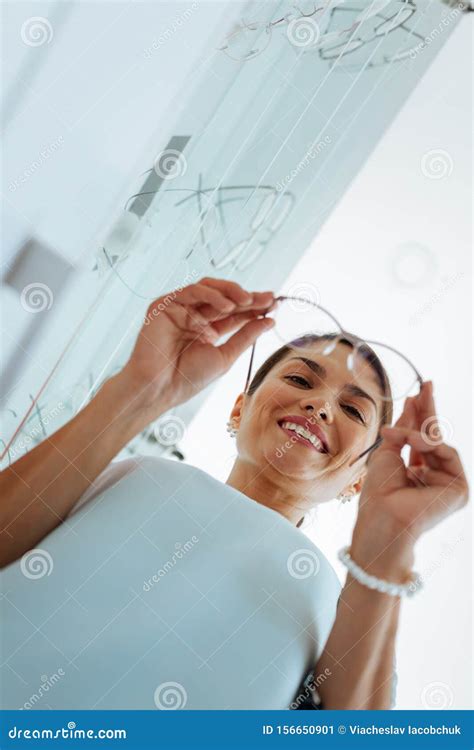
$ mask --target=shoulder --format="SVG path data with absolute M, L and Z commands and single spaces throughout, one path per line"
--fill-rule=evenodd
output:
M 167 458 L 142 455 L 135 456 L 109 463 L 90 485 L 70 511 L 69 516 L 75 513 L 83 506 L 117 485 L 127 477 L 138 473 L 147 475 L 163 481 L 172 481 L 177 476 L 183 477 L 187 472 L 192 471 L 194 467 Z

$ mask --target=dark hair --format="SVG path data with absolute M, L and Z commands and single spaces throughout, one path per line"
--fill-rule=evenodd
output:
M 340 337 L 338 333 L 318 334 L 308 333 L 282 346 L 270 355 L 257 370 L 247 390 L 247 394 L 251 396 L 261 384 L 269 372 L 292 351 L 294 346 L 305 346 L 320 341 L 332 341 L 338 338 L 338 342 L 354 349 L 354 342 L 348 338 Z M 393 407 L 391 389 L 388 376 L 380 360 L 371 347 L 364 343 L 358 347 L 358 353 L 370 364 L 374 371 L 383 394 L 386 398 L 382 402 L 382 412 L 379 425 L 377 440 L 380 436 L 380 430 L 383 425 L 391 423 L 393 415 Z M 367 462 L 372 453 L 368 453 Z

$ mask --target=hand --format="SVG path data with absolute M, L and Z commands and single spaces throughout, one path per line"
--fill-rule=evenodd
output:
M 248 293 L 235 282 L 205 277 L 196 283 L 161 296 L 151 303 L 131 356 L 120 375 L 124 375 L 134 392 L 139 395 L 140 407 L 145 406 L 150 415 L 150 421 L 168 409 L 188 400 L 229 369 L 236 359 L 256 340 L 259 335 L 273 325 L 273 319 L 258 317 L 274 308 L 276 303 L 272 292 Z M 215 345 L 221 335 L 236 331 L 227 341 L 219 346 Z
M 468 500 L 468 486 L 462 463 L 456 450 L 442 441 L 433 398 L 432 382 L 423 383 L 420 394 L 405 401 L 403 413 L 394 427 L 382 427 L 383 443 L 375 450 L 369 462 L 367 475 L 360 498 L 360 514 L 366 519 L 373 515 L 384 518 L 387 524 L 398 537 L 407 534 L 415 541 L 423 533 L 457 510 L 465 506 Z M 411 447 L 409 462 L 405 464 L 400 454 L 405 443 Z

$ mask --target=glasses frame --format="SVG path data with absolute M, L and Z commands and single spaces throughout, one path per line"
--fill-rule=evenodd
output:
M 368 67 L 373 67 L 380 65 L 403 60 L 413 52 L 424 38 L 405 24 L 411 20 L 417 9 L 412 0 L 399 0 L 402 6 L 387 18 L 382 14 L 386 11 L 380 11 L 374 14 L 374 18 L 381 19 L 374 28 L 372 34 L 365 38 L 359 34 L 352 42 L 357 45 L 345 50 L 346 42 L 342 41 L 327 47 L 321 45 L 318 49 L 320 59 L 327 61 L 338 60 L 349 56 L 357 50 L 373 41 L 379 37 L 387 36 L 398 29 L 403 29 L 416 39 L 417 43 L 408 49 L 389 55 L 384 55 L 382 63 L 376 63 L 370 62 Z M 331 22 L 334 14 L 340 15 L 346 12 L 353 13 L 357 9 L 352 7 L 338 7 L 331 10 Z M 400 15 L 404 8 L 410 13 L 401 21 L 387 30 L 383 30 Z M 356 30 L 359 26 L 363 26 L 363 22 L 355 21 L 352 26 L 344 30 L 347 34 Z
M 285 295 L 280 295 L 275 298 L 275 302 L 290 300 L 306 303 L 323 312 L 333 321 L 336 329 L 339 330 L 342 338 L 346 338 L 354 344 L 354 346 L 364 344 L 369 346 L 378 345 L 390 350 L 398 355 L 408 364 L 413 368 L 420 391 L 424 381 L 420 373 L 411 360 L 397 349 L 384 343 L 378 341 L 363 339 L 345 330 L 336 318 L 324 307 L 306 298 L 297 296 Z M 256 343 L 256 340 L 252 346 L 249 365 L 245 384 L 244 393 L 248 394 L 248 388 L 250 384 Z M 366 449 L 349 464 L 350 467 L 368 453 L 374 450 L 383 442 L 383 438 L 379 437 L 373 444 Z M 264 313 L 262 317 L 266 317 L 268 313 Z
M 273 27 L 281 26 L 303 18 L 309 18 L 315 15 L 325 8 L 315 6 L 311 13 L 304 13 L 295 2 L 292 11 L 274 21 L 254 21 L 246 22 L 244 19 L 239 26 L 232 32 L 226 36 L 222 45 L 218 47 L 218 51 L 222 51 L 231 59 L 238 62 L 243 62 L 254 58 L 263 53 L 271 43 Z M 246 53 L 243 57 L 234 56 L 228 52 L 229 48 L 228 42 L 240 36 L 247 31 L 251 32 L 255 31 L 259 33 L 263 31 L 267 32 L 267 39 L 265 44 L 261 49 L 255 48 Z

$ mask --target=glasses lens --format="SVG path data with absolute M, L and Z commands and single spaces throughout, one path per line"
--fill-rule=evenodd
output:
M 403 355 L 389 346 L 377 343 L 365 342 L 343 332 L 337 320 L 330 314 L 316 304 L 316 290 L 306 287 L 306 297 L 300 291 L 297 295 L 278 301 L 275 309 L 267 314 L 275 320 L 275 325 L 267 332 L 260 336 L 257 345 L 253 373 L 267 357 L 284 344 L 295 350 L 295 354 L 300 355 L 303 348 L 309 350 L 314 349 L 315 360 L 324 366 L 324 357 L 331 357 L 340 343 L 347 351 L 347 357 L 344 361 L 347 368 L 347 382 L 372 395 L 376 400 L 391 401 L 398 401 L 418 392 L 418 375 L 412 364 Z M 311 338 L 319 335 L 319 340 Z
M 406 7 L 400 9 L 397 13 L 388 18 L 379 25 L 376 30 L 376 35 L 383 35 L 389 33 L 393 31 L 407 21 L 412 15 L 415 9 L 410 7 Z
M 236 61 L 242 61 L 251 59 L 257 56 L 263 52 L 269 44 L 271 37 L 271 29 L 268 25 L 262 24 L 247 25 L 240 26 L 237 30 L 228 35 L 223 46 L 220 48 L 227 56 Z
M 389 389 L 385 395 L 380 394 L 383 400 L 389 400 L 398 401 L 416 393 L 418 389 L 418 378 L 415 370 L 408 360 L 400 353 L 382 344 L 366 342 L 359 342 L 349 357 L 349 368 L 359 386 L 364 380 L 366 384 L 374 380 L 379 392 L 381 383 L 388 378 Z
M 360 39 L 355 39 L 348 42 L 342 43 L 332 47 L 326 47 L 322 48 L 320 54 L 321 58 L 326 60 L 331 59 L 335 59 L 339 57 L 343 57 L 353 52 L 361 47 L 364 43 Z
M 274 318 L 275 324 L 271 330 L 278 341 L 279 345 L 284 344 L 289 344 L 294 341 L 295 348 L 301 348 L 301 338 L 309 334 L 323 335 L 328 334 L 335 334 L 337 338 L 341 332 L 340 326 L 334 318 L 317 304 L 317 290 L 312 288 L 305 287 L 306 295 L 299 293 L 279 301 L 275 310 L 271 311 L 270 316 Z

